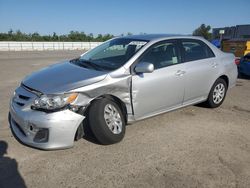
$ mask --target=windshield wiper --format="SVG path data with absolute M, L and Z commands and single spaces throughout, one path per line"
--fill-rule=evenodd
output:
M 69 62 L 76 63 L 80 66 L 86 67 L 90 67 L 96 70 L 103 70 L 100 66 L 92 62 L 93 61 L 77 58 L 79 59 L 74 59 Z
M 97 70 L 103 70 L 100 66 L 93 62 L 89 60 L 81 59 L 79 59 L 79 60 L 92 67 Z

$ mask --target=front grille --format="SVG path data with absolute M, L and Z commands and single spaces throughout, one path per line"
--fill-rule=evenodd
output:
M 21 86 L 16 89 L 15 94 L 13 98 L 13 103 L 14 103 L 18 106 L 22 107 L 26 105 L 26 104 L 30 104 L 33 100 L 33 99 L 37 97 L 37 95 L 36 91 L 31 91 L 31 88 L 27 88 L 27 86 L 24 86 L 22 83 Z
M 30 98 L 30 97 L 22 95 L 18 95 L 20 99 L 27 100 L 31 99 Z
M 32 96 L 27 96 L 24 94 L 18 94 L 18 92 L 17 94 L 18 90 L 15 95 L 13 99 L 14 103 L 15 103 L 19 106 L 23 106 L 28 102 L 31 97 Z
M 16 104 L 20 106 L 24 106 L 24 103 L 17 102 L 15 101 Z
M 20 106 L 24 106 L 26 103 L 31 97 L 25 96 L 26 95 L 16 94 L 14 101 L 16 104 Z M 22 100 L 17 100 L 20 99 Z

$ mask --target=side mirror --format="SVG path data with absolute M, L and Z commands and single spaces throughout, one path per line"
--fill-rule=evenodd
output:
M 135 72 L 138 73 L 152 73 L 154 70 L 154 65 L 151 63 L 146 62 L 142 62 L 138 64 L 137 64 L 135 68 Z

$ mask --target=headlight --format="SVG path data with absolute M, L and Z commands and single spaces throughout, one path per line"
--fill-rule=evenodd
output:
M 61 109 L 62 108 L 74 102 L 76 99 L 78 95 L 78 93 L 70 93 L 72 94 L 56 95 L 43 95 L 39 98 L 35 99 L 35 100 L 32 105 L 32 108 L 35 109 L 53 110 Z

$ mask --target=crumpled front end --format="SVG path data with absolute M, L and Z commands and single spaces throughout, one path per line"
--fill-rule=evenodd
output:
M 68 107 L 55 111 L 55 112 L 37 109 L 32 106 L 36 98 L 41 97 L 44 93 L 39 93 L 39 88 L 34 89 L 30 86 L 22 85 L 16 89 L 15 93 L 10 102 L 10 116 L 9 120 L 12 131 L 18 140 L 27 145 L 46 150 L 68 148 L 73 146 L 73 145 L 77 130 L 85 118 L 84 113 L 88 108 L 93 100 L 97 100 L 103 97 L 111 97 L 116 99 L 126 115 L 126 122 L 129 123 L 134 121 L 133 114 L 133 109 L 131 101 L 131 95 L 130 91 L 131 87 L 131 76 L 129 72 L 125 73 L 123 72 L 127 71 L 122 68 L 121 70 L 113 73 L 113 75 L 107 75 L 103 80 L 73 89 L 70 87 L 66 90 L 58 92 L 55 87 L 55 93 L 77 93 L 77 97 Z M 43 95 L 47 95 L 46 91 Z
M 59 149 L 68 148 L 73 146 L 75 134 L 78 127 L 85 117 L 70 110 L 66 109 L 60 111 L 54 112 L 47 112 L 32 110 L 31 105 L 34 100 L 37 96 L 33 93 L 27 90 L 21 86 L 16 89 L 15 93 L 10 102 L 10 108 L 9 121 L 11 129 L 16 138 L 23 143 L 30 146 L 38 148 L 47 150 L 54 149 Z
M 79 93 L 79 97 L 74 103 L 80 106 L 88 106 L 93 100 L 109 96 L 117 99 L 125 106 L 123 106 L 126 111 L 127 118 L 126 116 L 127 123 L 131 123 L 134 121 L 132 101 L 131 100 L 131 76 L 130 74 L 126 74 L 122 72 L 120 75 L 116 76 L 112 75 L 108 75 L 105 79 L 99 82 L 72 90 L 70 91 L 73 92 Z

